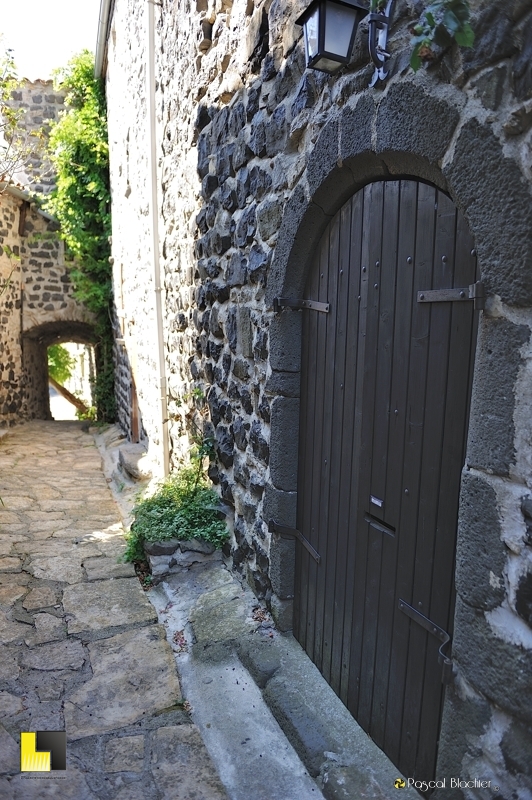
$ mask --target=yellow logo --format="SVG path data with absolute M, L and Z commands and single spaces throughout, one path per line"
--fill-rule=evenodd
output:
M 394 786 L 396 789 L 400 789 L 405 788 L 406 784 L 405 780 L 402 778 L 396 778 L 394 782 Z
M 66 731 L 44 731 L 40 732 L 22 732 L 20 741 L 21 755 L 21 772 L 31 771 L 29 772 L 60 770 L 66 770 Z

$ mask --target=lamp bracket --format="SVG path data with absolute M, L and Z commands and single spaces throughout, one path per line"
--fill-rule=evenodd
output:
M 389 29 L 391 22 L 395 0 L 388 0 L 385 8 L 383 12 L 373 12 L 368 15 L 369 27 L 369 48 L 371 57 L 376 69 L 370 86 L 374 86 L 378 80 L 385 80 L 388 75 L 387 63 L 390 57 L 387 47 Z

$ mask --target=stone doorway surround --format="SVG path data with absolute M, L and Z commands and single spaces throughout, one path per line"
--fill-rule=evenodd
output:
M 531 792 L 530 757 L 532 745 L 527 728 L 532 722 L 532 635 L 523 612 L 528 560 L 526 506 L 532 475 L 528 430 L 532 400 L 532 379 L 527 362 L 532 314 L 532 197 L 518 165 L 487 124 L 475 116 L 463 118 L 464 98 L 454 87 L 412 81 L 392 85 L 380 99 L 368 92 L 358 97 L 355 105 L 346 105 L 324 125 L 301 178 L 286 205 L 268 279 L 267 306 L 272 307 L 274 297 L 302 297 L 313 252 L 331 218 L 351 195 L 370 181 L 406 176 L 430 182 L 446 192 L 466 217 L 476 243 L 479 265 L 488 298 L 479 326 L 466 460 L 462 478 L 455 579 L 457 590 L 453 655 L 457 674 L 446 694 L 438 760 L 438 777 L 497 775 L 496 761 L 504 758 L 509 791 Z M 271 407 L 270 482 L 266 489 L 263 516 L 265 523 L 272 517 L 291 527 L 296 525 L 299 398 L 299 376 L 301 353 L 301 314 L 286 309 L 277 315 L 270 326 L 271 373 L 268 389 L 276 395 Z M 293 589 L 294 544 L 274 538 L 270 552 L 270 576 L 274 593 L 271 607 L 281 625 L 290 626 Z M 463 798 L 461 790 L 447 791 L 445 798 Z M 469 748 L 474 742 L 478 747 L 476 754 Z

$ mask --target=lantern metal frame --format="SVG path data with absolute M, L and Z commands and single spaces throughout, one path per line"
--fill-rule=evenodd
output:
M 319 8 L 318 25 L 318 46 L 316 56 L 309 57 L 306 31 L 304 29 L 305 48 L 308 67 L 334 75 L 340 68 L 348 63 L 350 59 L 359 22 L 368 12 L 368 8 L 355 0 L 313 0 L 304 12 L 300 15 L 294 24 L 304 27 L 311 16 Z M 359 13 L 355 20 L 349 43 L 345 57 L 324 49 L 325 41 L 326 11 L 327 5 L 335 5 L 357 10 Z M 321 59 L 327 59 L 338 65 L 332 70 L 315 67 Z
M 385 80 L 388 75 L 388 69 L 387 65 L 391 55 L 388 51 L 388 37 L 395 0 L 388 0 L 384 10 L 370 13 L 368 18 L 369 24 L 369 49 L 371 58 L 376 68 L 374 76 L 370 85 L 373 86 L 377 80 Z
M 383 10 L 373 11 L 356 0 L 313 0 L 310 4 L 294 23 L 304 28 L 305 47 L 307 67 L 325 72 L 329 74 L 336 74 L 342 67 L 349 63 L 351 56 L 358 25 L 362 18 L 368 15 L 369 31 L 369 51 L 371 59 L 376 68 L 371 84 L 372 87 L 379 80 L 385 80 L 389 75 L 388 63 L 391 55 L 388 51 L 388 37 L 394 8 L 395 0 L 388 0 Z M 335 5 L 357 9 L 360 13 L 355 20 L 346 56 L 341 56 L 336 53 L 324 50 L 325 41 L 326 11 L 328 5 Z M 308 49 L 308 42 L 306 24 L 318 8 L 318 45 L 316 55 L 310 57 Z M 335 68 L 325 69 L 317 65 L 323 58 L 335 63 Z

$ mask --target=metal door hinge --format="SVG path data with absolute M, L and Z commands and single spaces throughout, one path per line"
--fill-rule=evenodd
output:
M 271 519 L 268 524 L 268 530 L 279 535 L 283 538 L 296 538 L 316 561 L 319 564 L 322 558 L 302 533 L 297 529 L 281 525 L 280 525 Z
M 453 679 L 453 660 L 443 653 L 443 649 L 450 643 L 451 639 L 449 634 L 417 610 L 401 599 L 399 601 L 399 609 L 405 613 L 408 617 L 420 625 L 426 630 L 440 640 L 442 643 L 439 649 L 438 661 L 442 664 L 442 683 L 447 684 L 451 683 Z
M 417 296 L 417 302 L 423 303 L 442 302 L 452 302 L 474 300 L 474 310 L 480 310 L 485 308 L 485 292 L 484 285 L 480 280 L 466 288 L 455 288 L 427 290 L 418 291 Z
M 276 313 L 283 308 L 288 307 L 294 309 L 309 309 L 327 313 L 330 311 L 330 304 L 311 300 L 283 298 L 274 298 L 273 303 L 273 308 Z

